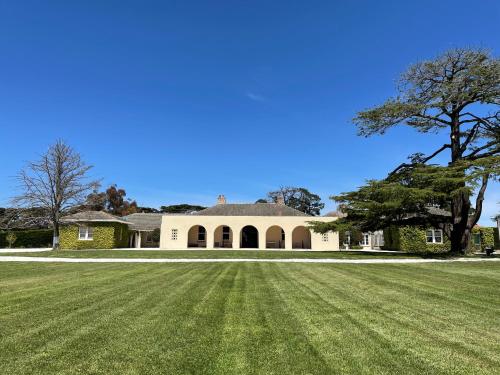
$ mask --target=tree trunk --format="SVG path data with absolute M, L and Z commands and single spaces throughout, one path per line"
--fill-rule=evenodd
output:
M 59 248 L 59 222 L 57 221 L 53 223 L 53 250 L 58 250 Z
M 471 206 L 469 194 L 461 190 L 452 198 L 451 207 L 451 223 L 452 223 L 450 240 L 451 244 L 451 252 L 458 254 L 465 254 L 467 249 L 470 237 L 470 228 L 468 228 L 468 223 L 470 208 Z M 451 162 L 452 166 L 456 162 L 462 159 L 462 153 L 460 141 L 460 131 L 459 114 L 455 112 L 451 119 L 452 121 L 450 138 L 451 150 Z M 455 187 L 458 189 L 465 189 L 465 182 Z M 465 169 L 462 174 L 465 176 Z
M 450 237 L 451 247 L 451 253 L 464 254 L 467 249 L 470 237 L 470 230 L 468 227 L 468 216 L 471 204 L 470 203 L 469 196 L 464 192 L 460 192 L 457 196 L 452 199 L 451 210 L 452 218 L 451 239 Z

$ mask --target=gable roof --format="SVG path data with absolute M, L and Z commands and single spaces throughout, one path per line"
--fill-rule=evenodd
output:
M 129 223 L 130 229 L 136 230 L 151 231 L 155 229 L 159 229 L 161 225 L 161 222 L 163 214 L 157 213 L 135 213 L 123 217 L 123 219 Z
M 112 222 L 119 223 L 128 224 L 127 222 L 115 216 L 105 212 L 101 211 L 81 211 L 83 212 L 78 212 L 74 214 L 65 216 L 66 217 L 61 218 L 61 222 L 64 223 L 91 222 Z
M 212 216 L 310 216 L 305 213 L 285 205 L 270 203 L 256 203 L 254 204 L 221 204 L 193 213 L 193 215 Z

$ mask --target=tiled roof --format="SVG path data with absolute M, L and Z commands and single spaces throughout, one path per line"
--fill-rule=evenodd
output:
M 127 222 L 115 216 L 105 212 L 101 211 L 83 211 L 74 214 L 63 217 L 61 220 L 63 223 L 82 222 L 114 222 L 128 224 Z
M 254 204 L 220 204 L 194 213 L 193 215 L 214 216 L 310 216 L 300 211 L 284 205 L 272 203 L 256 203 Z
M 163 214 L 155 213 L 135 213 L 123 217 L 123 219 L 129 223 L 130 229 L 135 230 L 151 231 L 155 229 L 159 229 L 161 225 L 161 222 Z

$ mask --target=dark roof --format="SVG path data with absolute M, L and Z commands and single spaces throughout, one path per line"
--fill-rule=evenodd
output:
M 163 214 L 157 213 L 135 213 L 123 217 L 129 224 L 130 229 L 134 230 L 145 231 L 151 231 L 155 229 L 159 229 L 161 225 L 161 222 Z
M 101 211 L 83 211 L 74 214 L 63 217 L 61 220 L 63 223 L 82 222 L 112 222 L 128 224 L 127 222 L 115 216 L 105 212 Z
M 214 216 L 310 216 L 300 211 L 284 205 L 272 203 L 256 203 L 254 204 L 221 204 L 193 213 L 193 215 Z

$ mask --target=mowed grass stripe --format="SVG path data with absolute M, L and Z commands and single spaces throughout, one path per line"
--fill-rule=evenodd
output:
M 236 373 L 282 374 L 290 370 L 291 363 L 295 373 L 328 373 L 332 370 L 326 365 L 321 356 L 308 341 L 306 336 L 301 333 L 299 324 L 291 319 L 290 313 L 277 297 L 276 292 L 269 282 L 269 264 L 242 264 L 230 293 L 229 301 L 226 307 L 226 318 L 223 330 L 223 339 L 217 360 L 213 369 L 213 373 L 223 373 L 229 368 Z
M 308 280 L 303 274 L 308 268 L 300 267 L 301 273 L 299 278 L 295 273 L 280 271 L 283 282 L 280 287 L 283 296 L 300 319 L 306 322 L 311 336 L 318 347 L 324 352 L 329 353 L 330 361 L 333 356 L 332 365 L 341 357 L 339 372 L 353 371 L 357 373 L 377 372 L 382 366 L 386 372 L 388 368 L 396 373 L 403 371 L 400 364 L 405 363 L 410 364 L 412 368 L 422 372 L 426 368 L 403 348 L 392 345 L 389 340 L 381 335 L 361 318 L 358 311 L 364 308 L 356 301 L 346 294 L 335 295 L 334 299 L 326 297 L 316 290 L 320 285 L 312 280 Z M 301 299 L 297 298 L 295 294 L 290 294 L 288 290 L 297 290 L 302 292 Z M 335 280 L 336 272 L 328 274 L 330 279 Z M 358 350 L 360 342 L 363 342 L 364 351 Z M 358 364 L 370 363 L 370 367 L 358 366 Z M 340 355 L 334 354 L 340 351 Z M 334 287 L 333 283 L 329 286 Z M 335 338 L 332 342 L 331 337 Z
M 74 297 L 66 299 L 66 303 L 71 305 L 83 302 L 82 297 L 91 297 L 94 295 L 98 295 L 111 288 L 127 287 L 122 283 L 117 283 L 117 279 L 130 279 L 131 283 L 144 273 L 144 268 L 140 267 L 131 267 L 130 270 L 123 270 L 122 267 L 112 264 L 106 265 L 97 265 L 90 274 L 89 272 L 81 273 L 76 271 L 64 272 L 65 279 L 60 279 L 51 275 L 45 276 L 45 282 L 39 282 L 38 278 L 33 280 L 37 285 L 33 287 L 23 288 L 17 286 L 13 288 L 2 285 L 0 287 L 3 301 L 8 301 L 8 304 L 0 304 L 0 316 L 6 317 L 10 314 L 23 314 L 30 315 L 45 308 L 44 304 L 57 297 L 62 293 L 68 293 Z M 83 294 L 80 289 L 82 283 L 86 283 L 87 287 Z M 39 301 L 45 303 L 33 303 L 33 295 Z M 54 304 L 53 308 L 64 308 L 66 307 Z M 52 287 L 57 284 L 57 288 Z M 10 292 L 5 292 L 8 288 Z
M 99 374 L 194 373 L 198 374 L 257 373 L 273 374 L 294 373 L 322 374 L 349 373 L 372 374 L 430 373 L 435 374 L 495 374 L 500 366 L 500 316 L 494 313 L 500 306 L 499 290 L 492 281 L 499 280 L 500 265 L 490 264 L 359 265 L 233 263 L 229 264 L 63 264 L 58 265 L 38 264 L 34 267 L 23 264 L 0 265 L 0 310 L 9 313 L 0 317 L 0 374 Z M 13 301 L 22 310 L 18 315 L 8 308 Z M 29 281 L 21 282 L 24 274 Z
M 422 340 L 421 349 L 434 348 L 437 344 L 443 350 L 447 351 L 446 356 L 460 357 L 460 363 L 468 361 L 472 367 L 482 362 L 492 369 L 499 367 L 498 348 L 491 344 L 497 335 L 486 337 L 488 330 L 484 329 L 479 310 L 474 314 L 477 325 L 483 329 L 478 329 L 476 335 L 471 335 L 476 338 L 476 342 L 470 342 L 470 331 L 475 326 L 461 320 L 465 313 L 457 308 L 455 313 L 449 312 L 457 301 L 450 302 L 445 300 L 440 303 L 429 304 L 429 294 L 422 287 L 416 286 L 414 291 L 409 293 L 409 286 L 402 292 L 399 298 L 392 302 L 384 299 L 382 303 L 372 303 L 381 299 L 388 290 L 393 290 L 395 280 L 403 283 L 412 278 L 408 276 L 399 280 L 393 276 L 385 285 L 374 283 L 367 293 L 359 293 L 363 288 L 356 287 L 356 283 L 349 270 L 348 288 L 354 288 L 357 293 L 346 294 L 345 300 L 347 304 L 351 301 L 358 301 L 359 311 L 364 312 L 363 319 L 368 324 L 380 324 L 384 333 L 386 327 L 390 327 L 392 331 L 388 336 L 400 337 L 401 341 L 408 335 L 414 347 L 416 339 Z M 356 269 L 352 274 L 363 277 L 363 281 L 367 277 L 376 281 L 381 272 L 374 267 L 370 267 L 366 270 Z M 450 316 L 454 318 L 451 322 L 431 316 L 430 311 L 437 310 L 443 312 L 442 317 Z M 427 354 L 433 359 L 429 361 L 434 367 L 443 357 L 434 355 L 436 350 L 429 350 Z M 330 280 L 323 282 L 323 288 L 315 286 L 315 290 L 320 294 L 322 289 L 327 290 L 329 294 L 332 287 Z M 427 301 L 427 311 L 417 312 L 416 303 L 421 300 Z M 322 277 L 316 274 L 309 274 L 307 280 Z M 459 328 L 462 323 L 468 326 L 467 332 Z M 337 290 L 335 295 L 342 295 L 342 290 Z M 405 299 L 405 293 L 414 297 Z M 349 306 L 350 310 L 356 309 L 356 306 Z M 404 344 L 409 348 L 413 346 Z M 385 266 L 383 272 L 387 272 Z M 402 333 L 410 333 L 403 336 Z M 450 331 L 454 333 L 450 336 Z
M 13 344 L 13 350 L 22 350 L 27 353 L 37 353 L 30 356 L 26 356 L 21 360 L 16 360 L 16 366 L 20 368 L 26 367 L 26 373 L 44 372 L 47 366 L 51 365 L 51 355 L 58 351 L 66 351 L 70 343 L 79 340 L 86 334 L 97 334 L 96 330 L 118 315 L 126 313 L 127 308 L 133 305 L 138 304 L 151 293 L 149 283 L 157 279 L 158 274 L 164 274 L 165 270 L 158 269 L 154 272 L 142 272 L 143 277 L 132 279 L 125 279 L 117 278 L 113 297 L 102 293 L 93 294 L 91 298 L 84 297 L 83 303 L 79 306 L 65 306 L 71 310 L 66 314 L 61 316 L 57 315 L 39 317 L 35 317 L 37 324 L 30 329 L 20 331 L 4 344 L 6 349 L 4 355 L 8 353 L 9 343 Z M 185 271 L 173 270 L 176 274 L 172 280 L 173 286 L 177 286 L 176 278 L 184 279 L 180 282 L 187 283 L 192 282 L 190 273 L 194 270 Z M 148 292 L 142 293 L 137 292 L 141 289 Z M 103 309 L 106 313 L 102 314 Z
M 192 311 L 202 302 L 208 292 L 204 285 L 215 285 L 226 270 L 210 267 L 202 272 L 198 269 L 194 269 L 186 276 L 191 277 L 195 274 L 195 279 L 186 282 L 179 286 L 171 283 L 165 284 L 163 277 L 157 280 L 158 282 L 146 299 L 139 305 L 135 304 L 101 328 L 103 332 L 103 342 L 96 341 L 94 337 L 88 336 L 85 341 L 75 342 L 74 349 L 83 354 L 84 351 L 78 350 L 83 346 L 94 346 L 98 343 L 100 350 L 96 351 L 96 355 L 86 359 L 84 354 L 81 360 L 97 372 L 104 362 L 108 373 L 126 373 L 132 366 L 141 370 L 137 373 L 157 373 L 165 370 L 165 363 L 157 360 L 165 355 L 164 340 L 170 341 L 169 348 L 179 345 L 179 340 L 173 338 L 180 328 L 179 324 L 184 324 L 187 317 L 193 317 Z M 120 340 L 122 336 L 129 337 L 127 341 L 118 346 L 110 346 L 109 344 Z M 168 328 L 170 332 L 164 328 L 164 320 L 169 321 Z M 171 363 L 182 367 L 178 360 L 173 360 Z M 193 327 L 199 330 L 201 325 L 194 323 Z M 81 368 L 75 367 L 75 372 Z

